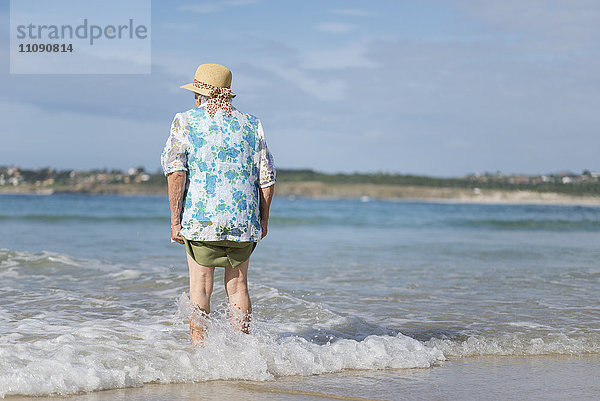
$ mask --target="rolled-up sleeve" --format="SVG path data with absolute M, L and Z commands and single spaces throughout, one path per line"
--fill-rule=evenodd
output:
M 185 137 L 188 127 L 181 114 L 181 113 L 176 114 L 172 123 L 169 136 L 161 155 L 161 164 L 165 176 L 176 171 L 187 171 L 187 154 Z
M 275 184 L 276 180 L 276 172 L 273 157 L 267 146 L 267 142 L 266 141 L 261 123 L 259 121 L 258 130 L 260 151 L 259 174 L 259 187 L 264 188 Z

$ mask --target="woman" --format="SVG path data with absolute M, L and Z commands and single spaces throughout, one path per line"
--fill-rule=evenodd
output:
M 230 89 L 232 74 L 226 67 L 216 64 L 202 64 L 196 71 L 194 82 L 180 87 L 195 92 L 196 108 L 175 115 L 168 140 L 161 156 L 161 164 L 167 177 L 173 241 L 185 244 L 190 278 L 190 299 L 200 313 L 201 319 L 190 318 L 191 344 L 203 344 L 205 327 L 204 320 L 209 314 L 215 267 L 225 267 L 225 287 L 234 323 L 239 330 L 248 334 L 252 308 L 247 286 L 247 275 L 250 256 L 259 241 L 266 236 L 270 205 L 276 180 L 272 156 L 268 149 L 260 120 L 252 115 L 242 113 L 230 104 L 234 95 Z

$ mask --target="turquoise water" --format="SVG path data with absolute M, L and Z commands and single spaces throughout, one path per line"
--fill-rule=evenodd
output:
M 81 391 L 137 386 L 152 382 L 169 383 L 224 379 L 270 380 L 291 375 L 309 375 L 353 369 L 379 369 L 431 367 L 446 359 L 488 355 L 600 355 L 600 208 L 579 206 L 491 205 L 345 200 L 274 199 L 268 236 L 258 246 L 250 262 L 250 288 L 254 312 L 252 332 L 248 337 L 235 332 L 229 326 L 220 269 L 213 297 L 213 319 L 205 349 L 189 347 L 186 316 L 189 310 L 187 271 L 183 246 L 170 243 L 169 212 L 167 198 L 96 195 L 1 195 L 0 204 L 0 394 L 69 394 Z

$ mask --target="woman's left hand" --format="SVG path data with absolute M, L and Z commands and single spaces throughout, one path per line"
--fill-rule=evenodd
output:
M 261 219 L 261 222 L 260 222 L 262 230 L 262 234 L 261 239 L 265 237 L 267 235 L 267 231 L 268 221 L 267 219 Z

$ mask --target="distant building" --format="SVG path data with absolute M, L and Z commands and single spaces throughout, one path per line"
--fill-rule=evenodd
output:
M 10 176 L 14 175 L 19 172 L 19 168 L 17 167 L 9 167 L 7 170 L 7 175 Z

